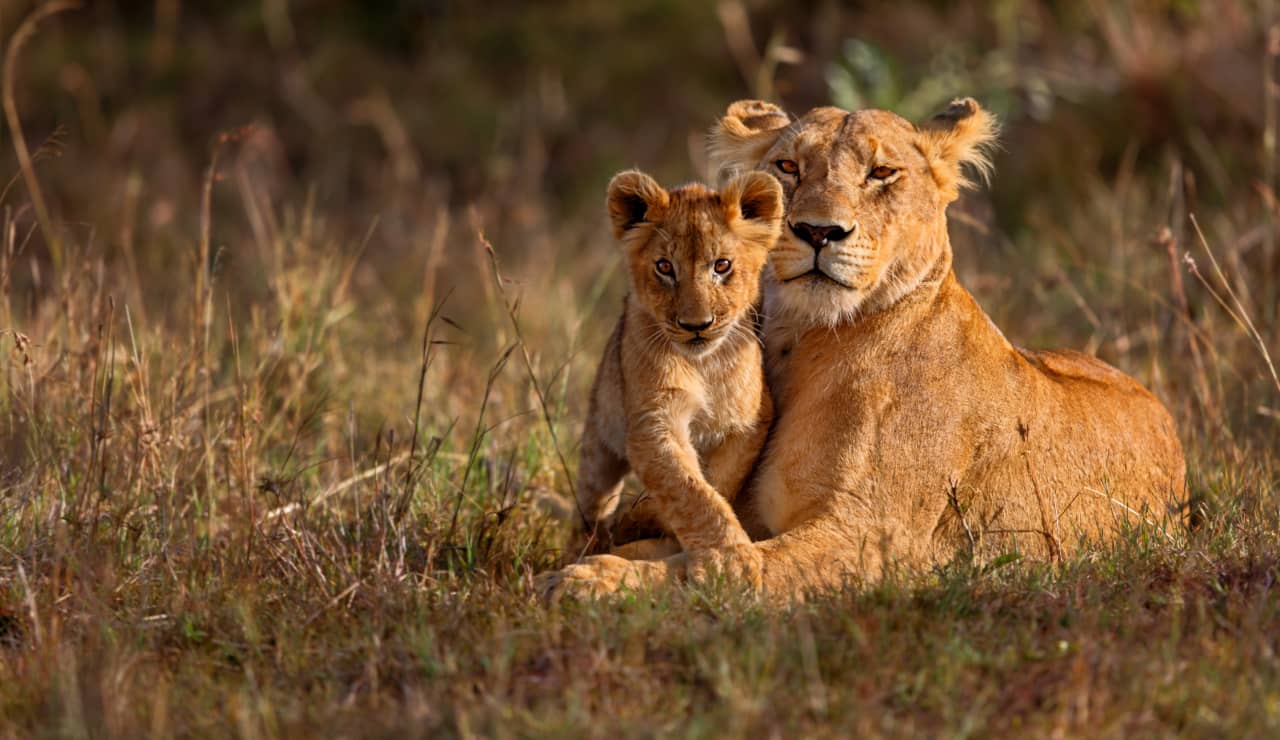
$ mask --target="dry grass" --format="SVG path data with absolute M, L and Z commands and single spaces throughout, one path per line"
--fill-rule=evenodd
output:
M 1268 367 L 1280 340 L 1280 276 L 1269 182 L 1217 178 L 1263 150 L 1263 138 L 1215 148 L 1214 121 L 1179 119 L 1169 147 L 1134 133 L 1136 151 L 1084 161 L 1083 149 L 1108 150 L 1103 139 L 1065 139 L 1051 157 L 1079 157 L 1069 182 L 1043 180 L 1020 145 L 1049 124 L 1013 117 L 992 190 L 958 204 L 953 231 L 962 277 L 1014 342 L 1089 348 L 1152 386 L 1178 416 L 1202 526 L 1183 538 L 1133 537 L 1054 566 L 1004 558 L 893 578 L 779 613 L 714 587 L 546 610 L 532 599 L 531 576 L 557 563 L 568 532 L 539 503 L 568 495 L 588 377 L 621 288 L 599 206 L 606 172 L 580 174 L 584 205 L 556 201 L 543 183 L 557 123 L 534 126 L 477 197 L 457 200 L 442 189 L 403 99 L 369 95 L 353 110 L 387 145 L 372 163 L 348 169 L 353 195 L 289 173 L 289 134 L 263 120 L 197 149 L 166 143 L 143 107 L 84 116 L 60 161 L 61 139 L 13 166 L 18 184 L 3 194 L 0 272 L 0 736 L 334 735 L 952 735 L 998 734 L 1267 736 L 1280 730 L 1280 389 Z M 1126 28 L 1213 48 L 1208 30 L 1179 18 L 1099 7 L 1098 35 L 1121 49 Z M 1106 131 L 1107 108 L 1061 104 L 1072 131 Z M 655 151 L 601 135 L 589 143 L 629 159 Z M 1123 80 L 1136 60 L 1112 50 L 1093 61 Z M 1021 68 L 1054 73 L 1053 36 Z M 26 53 L 36 81 L 53 53 L 35 36 Z M 267 32 L 290 60 L 289 24 L 272 15 Z M 93 120 L 113 128 L 99 139 L 107 150 L 132 134 L 132 149 L 95 154 Z M 146 62 L 177 47 L 158 23 Z M 685 133 L 706 125 L 669 125 L 682 163 Z M 743 46 L 743 14 L 723 9 Z M 13 108 L 24 111 L 22 90 L 7 89 Z M 34 123 L 27 135 L 36 142 L 53 130 Z M 32 210 L 43 187 L 49 219 Z M 201 165 L 174 175 L 182 156 Z M 756 23 L 784 14 L 770 5 Z

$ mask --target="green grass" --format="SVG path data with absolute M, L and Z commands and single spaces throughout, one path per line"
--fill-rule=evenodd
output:
M 1260 125 L 1246 114 L 1225 123 L 1205 112 L 1191 55 L 1149 71 L 1124 54 L 1124 28 L 1142 28 L 1170 49 L 1226 49 L 1242 75 L 1261 64 L 1263 18 L 1250 17 L 1248 46 L 1193 2 L 1172 13 L 1114 7 L 1059 18 L 1044 10 L 1044 26 L 1018 25 L 987 55 L 980 27 L 947 51 L 950 84 L 1003 92 L 1007 126 L 994 184 L 951 208 L 959 276 L 1015 344 L 1085 348 L 1137 377 L 1167 402 L 1178 421 L 1201 526 L 1171 539 L 1135 532 L 1065 563 L 966 559 L 773 610 L 718 584 L 546 608 L 534 598 L 533 576 L 560 563 L 570 531 L 547 511 L 567 497 L 591 373 L 623 288 L 600 204 L 609 161 L 689 174 L 685 142 L 711 119 L 673 108 L 607 122 L 599 84 L 626 73 L 629 106 L 672 74 L 647 56 L 676 43 L 693 59 L 725 57 L 706 80 L 736 75 L 715 27 L 678 39 L 637 28 L 622 70 L 577 68 L 563 80 L 542 69 L 542 95 L 564 83 L 568 119 L 535 121 L 516 145 L 467 126 L 475 144 L 414 123 L 448 114 L 430 81 L 444 75 L 461 108 L 527 124 L 528 99 L 490 101 L 484 82 L 524 80 L 501 58 L 417 74 L 411 60 L 360 45 L 325 45 L 300 11 L 293 19 L 302 42 L 279 59 L 343 59 L 349 74 L 290 89 L 296 69 L 266 53 L 256 7 L 236 21 L 181 6 L 193 25 L 173 67 L 154 71 L 143 97 L 124 83 L 132 66 L 110 67 L 112 43 L 134 39 L 138 65 L 157 64 L 148 45 L 164 35 L 107 15 L 30 41 L 28 96 L 53 96 L 61 107 L 22 103 L 32 145 L 48 135 L 48 109 L 81 125 L 36 162 L 64 254 L 56 268 L 20 180 L 0 201 L 0 736 L 795 736 L 1274 736 L 1280 728 L 1280 394 L 1263 355 L 1280 356 L 1280 274 Z M 1034 118 L 1007 92 L 1073 58 L 1076 39 L 1099 74 L 1062 84 L 1053 117 Z M 215 91 L 245 68 L 260 70 L 235 105 L 268 112 L 255 128 L 219 139 L 200 128 Z M 899 82 L 864 94 L 924 100 L 928 69 L 919 47 L 886 32 L 876 51 Z M 397 82 L 373 130 L 407 129 L 409 154 L 330 114 L 363 99 L 384 72 Z M 945 12 L 843 11 L 817 29 L 953 28 Z M 63 60 L 96 76 L 103 100 L 58 98 Z M 779 72 L 779 91 L 819 78 L 840 44 Z M 1147 116 L 1105 81 L 1163 94 L 1170 117 Z M 525 33 L 559 65 L 565 42 L 535 18 L 503 33 Z M 434 59 L 466 59 L 445 18 L 432 31 Z M 726 102 L 746 92 L 705 81 L 685 98 Z M 584 16 L 582 35 L 607 46 L 612 15 Z M 210 49 L 233 40 L 254 61 L 220 67 Z M 765 2 L 752 20 L 780 25 L 791 10 Z M 1217 302 L 1257 323 L 1256 337 Z M 205 169 L 216 151 L 218 166 L 206 192 Z M 318 118 L 280 113 L 297 104 Z

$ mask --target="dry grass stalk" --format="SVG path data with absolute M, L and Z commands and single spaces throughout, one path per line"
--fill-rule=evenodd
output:
M 1185 259 L 1188 268 L 1232 319 L 1246 334 L 1257 349 L 1265 364 L 1277 393 L 1280 393 L 1280 380 L 1265 341 L 1255 326 L 1247 310 L 1233 289 L 1230 282 L 1223 273 L 1194 215 L 1189 216 L 1200 243 L 1214 270 L 1215 275 L 1231 300 L 1231 306 L 1200 272 L 1197 265 L 1188 252 Z
M 18 59 L 22 48 L 33 35 L 39 22 L 55 14 L 78 8 L 80 3 L 72 1 L 55 0 L 38 8 L 30 13 L 10 38 L 4 61 L 3 105 L 21 170 L 39 224 L 47 245 L 55 271 L 59 270 L 64 264 L 64 254 L 61 238 L 53 223 L 35 172 L 33 159 L 27 146 L 15 100 L 15 91 Z

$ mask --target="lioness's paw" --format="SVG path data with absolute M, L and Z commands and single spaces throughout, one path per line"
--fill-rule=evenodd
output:
M 555 571 L 540 574 L 535 580 L 535 587 L 544 603 L 555 604 L 566 596 L 577 599 L 597 599 L 625 588 L 635 589 L 645 587 L 661 580 L 661 569 L 656 563 L 641 561 L 632 561 L 610 555 L 599 555 L 585 558 L 580 562 Z
M 724 579 L 738 585 L 747 587 L 758 592 L 762 586 L 763 558 L 755 545 L 745 544 L 688 552 L 686 565 L 689 581 L 697 583 L 705 583 L 713 580 Z

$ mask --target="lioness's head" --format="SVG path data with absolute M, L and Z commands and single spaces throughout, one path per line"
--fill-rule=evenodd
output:
M 694 183 L 666 191 L 651 177 L 639 171 L 626 171 L 615 176 L 608 186 L 607 205 L 614 233 L 627 255 L 633 299 L 655 318 L 664 336 L 680 350 L 694 356 L 711 352 L 730 333 L 741 328 L 741 321 L 758 299 L 760 274 L 779 235 L 783 211 L 781 186 L 773 177 L 758 171 L 737 176 L 719 192 Z
M 986 153 L 996 134 L 995 118 L 969 98 L 957 100 L 928 123 L 919 127 L 892 113 L 878 110 L 846 111 L 831 107 L 817 108 L 795 121 L 777 106 L 761 101 L 736 101 L 713 128 L 710 141 L 711 164 L 722 177 L 749 170 L 766 171 L 781 180 L 787 200 L 786 226 L 772 257 L 771 308 L 807 323 L 835 325 L 866 311 L 890 305 L 915 288 L 940 257 L 949 257 L 945 218 L 945 206 L 957 198 L 960 189 L 973 184 L 961 170 L 967 163 L 985 178 L 991 167 Z

